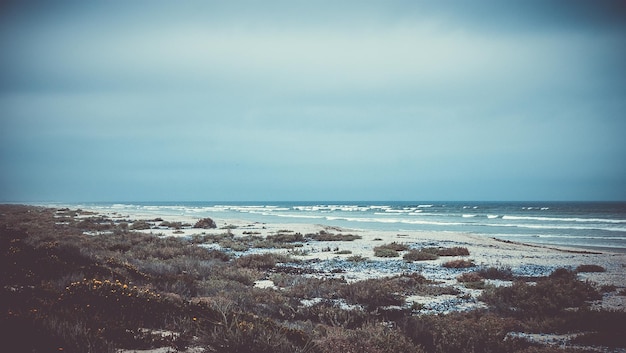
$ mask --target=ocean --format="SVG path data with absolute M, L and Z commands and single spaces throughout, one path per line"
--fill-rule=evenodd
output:
M 506 240 L 549 245 L 612 249 L 621 252 L 626 252 L 626 202 L 416 202 L 396 202 L 155 202 L 74 204 L 73 207 L 96 209 L 109 212 L 169 215 L 175 216 L 179 215 L 228 219 L 241 219 L 253 222 L 282 223 L 312 223 L 349 228 L 394 231 L 432 231 L 463 232 Z

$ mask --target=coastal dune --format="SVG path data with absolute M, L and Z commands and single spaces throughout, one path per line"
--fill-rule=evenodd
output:
M 344 228 L 322 223 L 271 223 L 241 219 L 93 209 L 51 208 L 16 205 L 0 205 L 2 317 L 4 344 L 12 351 L 170 352 L 334 352 L 338 349 L 349 352 L 568 352 L 568 348 L 589 351 L 624 351 L 626 344 L 619 333 L 626 318 L 626 253 L 521 243 L 461 232 L 423 231 L 394 231 Z M 24 340 L 26 333 L 34 333 L 38 340 Z

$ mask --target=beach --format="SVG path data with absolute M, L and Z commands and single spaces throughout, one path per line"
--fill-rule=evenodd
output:
M 528 244 L 467 233 L 448 231 L 397 231 L 342 227 L 320 223 L 276 223 L 192 215 L 92 208 L 46 208 L 5 204 L 2 211 L 3 239 L 7 244 L 4 291 L 8 323 L 25 318 L 67 346 L 88 338 L 124 352 L 161 351 L 167 347 L 189 352 L 211 351 L 221 346 L 223 351 L 278 349 L 260 338 L 270 334 L 284 346 L 282 351 L 332 351 L 338 342 L 357 350 L 383 352 L 391 351 L 442 352 L 465 351 L 444 339 L 447 329 L 460 340 L 477 340 L 489 350 L 517 352 L 536 344 L 547 349 L 573 348 L 621 352 L 626 348 L 615 332 L 626 317 L 626 257 L 625 253 L 540 244 Z M 69 317 L 85 326 L 69 333 L 59 323 Z M 59 298 L 58 302 L 40 299 L 41 295 Z
M 396 276 L 408 271 L 424 273 L 427 278 L 462 287 L 455 278 L 460 274 L 472 270 L 447 270 L 442 264 L 451 260 L 461 258 L 470 260 L 478 267 L 499 267 L 510 268 L 515 275 L 525 277 L 546 276 L 559 267 L 573 269 L 579 266 L 592 264 L 602 266 L 606 271 L 579 274 L 581 278 L 601 285 L 612 285 L 626 289 L 626 254 L 616 249 L 605 249 L 558 246 L 516 242 L 458 232 L 430 231 L 388 231 L 364 229 L 352 229 L 313 223 L 267 223 L 236 219 L 214 219 L 217 229 L 198 229 L 191 227 L 201 218 L 186 216 L 173 216 L 167 213 L 121 213 L 115 212 L 98 213 L 108 217 L 134 221 L 146 220 L 152 228 L 138 231 L 148 234 L 179 237 L 207 236 L 223 234 L 226 230 L 236 238 L 245 238 L 251 234 L 262 237 L 285 233 L 315 234 L 321 232 L 333 234 L 354 234 L 362 238 L 349 241 L 307 241 L 292 249 L 254 248 L 237 253 L 238 257 L 246 254 L 272 252 L 297 255 L 293 257 L 304 263 L 300 266 L 319 269 L 318 277 L 342 277 L 351 282 L 371 278 Z M 374 248 L 387 243 L 404 243 L 411 249 L 430 247 L 463 247 L 469 250 L 470 256 L 442 257 L 435 260 L 408 263 L 402 260 L 402 256 L 406 251 L 400 252 L 398 257 L 386 258 L 374 256 Z M 626 296 L 607 295 L 599 305 L 611 309 L 626 310 Z M 153 219 L 161 219 L 188 225 L 179 229 L 159 227 L 160 222 Z M 352 256 L 359 256 L 367 260 L 367 265 L 345 261 Z M 210 248 L 221 249 L 219 245 L 213 244 Z M 88 210 L 97 213 L 98 209 Z M 474 297 L 481 294 L 473 292 Z

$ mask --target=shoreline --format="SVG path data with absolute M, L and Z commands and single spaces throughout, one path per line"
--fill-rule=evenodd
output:
M 297 223 L 293 222 L 279 223 L 251 222 L 245 219 L 223 218 L 213 218 L 217 225 L 217 229 L 195 229 L 190 227 L 201 218 L 187 215 L 175 216 L 170 214 L 148 213 L 122 211 L 103 212 L 97 209 L 86 208 L 82 210 L 113 218 L 127 218 L 131 220 L 162 219 L 166 221 L 179 222 L 190 226 L 179 230 L 165 229 L 145 229 L 138 232 L 163 236 L 190 237 L 197 235 L 218 235 L 228 231 L 236 237 L 244 237 L 252 234 L 264 237 L 277 234 L 283 231 L 305 234 L 323 231 L 341 234 L 357 234 L 363 238 L 352 241 L 322 241 L 305 243 L 298 250 L 307 254 L 296 257 L 304 261 L 342 261 L 351 256 L 360 256 L 374 262 L 402 261 L 402 256 L 392 259 L 376 257 L 372 248 L 380 245 L 395 242 L 408 244 L 412 248 L 418 248 L 422 246 L 458 246 L 467 247 L 470 252 L 470 257 L 453 257 L 454 259 L 469 258 L 479 267 L 509 267 L 522 276 L 542 276 L 560 267 L 573 269 L 581 265 L 596 264 L 606 268 L 606 272 L 598 273 L 587 273 L 582 276 L 601 285 L 613 285 L 626 288 L 626 252 L 614 251 L 589 247 L 559 246 L 544 244 L 518 242 L 475 234 L 450 231 L 395 231 L 363 229 L 351 229 L 315 223 Z M 343 268 L 332 268 L 327 272 L 339 271 L 335 277 L 350 276 L 357 280 L 382 275 L 390 276 L 402 274 L 403 266 L 398 266 L 396 271 L 375 271 L 369 276 L 347 271 Z M 442 263 L 451 259 L 441 258 L 437 260 L 420 262 L 414 268 L 424 268 L 433 267 L 430 272 L 439 271 Z M 253 253 L 275 252 L 290 253 L 284 249 L 258 249 L 250 252 L 239 252 L 237 256 Z M 610 304 L 618 310 L 626 310 L 626 296 L 618 299 L 618 305 Z M 455 282 L 454 273 L 443 277 L 448 282 Z M 333 251 L 325 251 L 329 249 L 351 253 L 340 255 Z M 360 272 L 359 268 L 352 272 Z
M 614 239 L 612 235 L 595 234 L 592 226 L 589 232 L 581 233 L 590 223 L 601 220 L 594 213 L 590 213 L 588 218 L 582 215 L 571 216 L 567 213 L 551 215 L 543 212 L 551 212 L 553 203 L 495 202 L 436 202 L 426 205 L 418 205 L 420 202 L 349 202 L 335 204 L 326 202 L 251 202 L 213 203 L 209 202 L 171 203 L 166 202 L 121 204 L 57 203 L 34 203 L 35 206 L 55 207 L 83 208 L 109 214 L 114 213 L 143 216 L 187 218 L 210 217 L 217 219 L 234 219 L 246 222 L 266 222 L 272 224 L 295 224 L 322 223 L 329 225 L 367 231 L 416 232 L 455 232 L 550 247 L 584 249 L 591 251 L 626 253 L 626 243 L 618 239 L 626 239 L 618 234 Z M 537 225 L 532 223 L 541 220 L 552 222 L 562 217 L 566 217 L 562 221 L 575 222 L 564 227 L 572 227 L 574 233 L 550 234 L 541 230 L 535 235 L 526 233 L 526 228 L 550 229 L 552 225 L 556 231 L 561 228 L 562 224 Z M 482 219 L 485 217 L 499 219 L 503 217 L 507 219 L 520 220 L 520 230 L 491 230 L 512 226 L 508 224 L 475 222 L 466 220 Z M 409 211 L 421 212 L 432 208 L 438 210 L 425 212 L 424 226 L 404 227 L 404 222 L 412 223 L 414 217 L 404 218 Z M 389 210 L 389 215 L 402 214 L 399 218 L 385 219 L 374 215 L 386 215 Z M 599 225 L 599 230 L 606 226 L 626 221 L 609 219 L 607 225 Z M 446 220 L 437 215 L 448 216 L 449 209 L 453 218 Z M 363 212 L 382 212 L 371 214 L 372 221 L 367 221 L 369 216 Z M 584 204 L 605 204 L 605 202 L 592 202 Z M 519 208 L 515 210 L 506 209 L 513 205 Z M 472 213 L 470 218 L 466 218 L 466 212 Z M 480 209 L 479 214 L 473 214 L 475 209 Z M 598 212 L 593 206 L 590 211 Z M 547 207 L 537 207 L 538 203 Z

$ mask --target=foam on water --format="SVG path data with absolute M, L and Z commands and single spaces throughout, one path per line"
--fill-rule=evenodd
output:
M 70 205 L 74 207 L 98 209 L 106 212 L 146 214 L 234 219 L 263 222 L 307 223 L 313 222 L 348 228 L 365 228 L 377 230 L 385 230 L 466 232 L 488 236 L 496 236 L 504 239 L 511 238 L 570 245 L 574 240 L 577 244 L 619 247 L 626 249 L 626 203 L 526 202 L 248 202 L 163 202 L 121 203 L 109 203 Z

